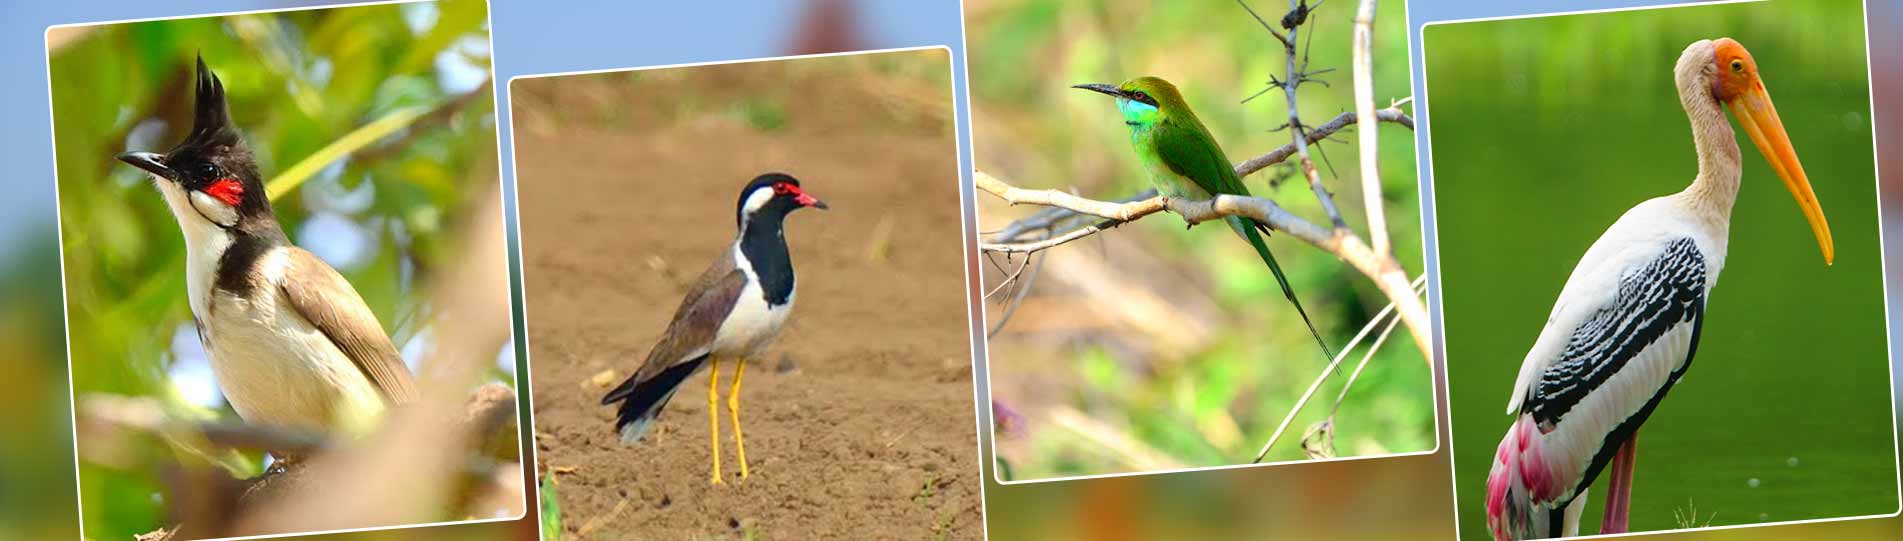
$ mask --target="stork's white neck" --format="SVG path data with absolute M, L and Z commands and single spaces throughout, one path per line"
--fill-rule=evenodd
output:
M 1721 231 L 1727 229 L 1741 174 L 1741 156 L 1736 137 L 1721 106 L 1711 94 L 1711 82 L 1716 75 L 1713 48 L 1709 41 L 1701 41 L 1688 48 L 1678 61 L 1675 74 L 1681 104 L 1686 112 L 1692 129 L 1698 165 L 1698 173 L 1691 185 L 1680 194 L 1683 201 L 1701 218 L 1711 221 Z

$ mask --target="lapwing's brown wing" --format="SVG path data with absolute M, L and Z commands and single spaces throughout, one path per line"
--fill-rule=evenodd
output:
M 731 312 L 746 284 L 746 274 L 735 266 L 732 254 L 724 252 L 709 268 L 701 274 L 677 307 L 674 316 L 662 338 L 650 351 L 641 368 L 623 384 L 603 398 L 603 404 L 611 403 L 622 398 L 638 384 L 648 380 L 677 365 L 694 361 L 707 354 L 720 325 Z
M 308 251 L 289 246 L 286 256 L 288 260 L 281 288 L 285 298 L 297 312 L 321 331 L 352 361 L 383 394 L 387 402 L 396 405 L 405 404 L 415 399 L 417 393 L 412 375 L 377 319 L 354 289 L 337 271 Z

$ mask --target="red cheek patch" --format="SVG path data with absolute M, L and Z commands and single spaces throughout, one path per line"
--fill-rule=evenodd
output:
M 234 178 L 222 178 L 214 182 L 204 190 L 205 193 L 232 207 L 238 206 L 244 191 L 243 185 Z

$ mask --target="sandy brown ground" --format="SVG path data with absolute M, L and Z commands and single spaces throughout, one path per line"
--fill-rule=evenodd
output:
M 518 81 L 514 86 L 520 208 L 538 458 L 544 472 L 553 472 L 570 539 L 979 539 L 982 534 L 954 143 L 944 52 L 931 51 L 890 59 L 844 58 L 639 72 Z M 786 223 L 798 279 L 796 309 L 778 342 L 747 368 L 741 405 L 752 476 L 740 483 L 726 412 L 720 411 L 725 486 L 710 486 L 705 371 L 687 380 L 643 443 L 622 445 L 613 430 L 613 408 L 598 403 L 606 388 L 635 370 L 664 329 L 686 288 L 735 235 L 734 206 L 743 183 L 769 169 L 790 172 L 833 210 L 795 212 Z M 723 395 L 732 370 L 723 365 Z M 590 381 L 608 370 L 614 380 Z

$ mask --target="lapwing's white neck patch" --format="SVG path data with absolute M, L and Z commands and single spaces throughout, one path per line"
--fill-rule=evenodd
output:
M 752 214 L 758 211 L 768 204 L 775 197 L 774 190 L 769 187 L 764 187 L 752 191 L 745 200 L 741 210 L 741 223 L 744 225 Z

